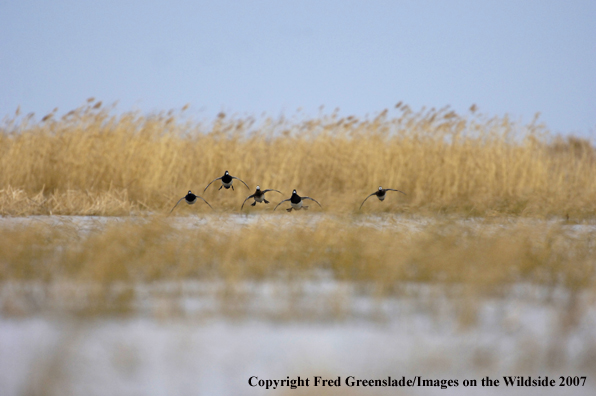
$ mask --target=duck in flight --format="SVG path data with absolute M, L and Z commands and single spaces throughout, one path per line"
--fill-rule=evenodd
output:
M 199 198 L 205 202 L 212 209 L 213 209 L 209 203 L 203 198 L 199 196 L 194 194 L 189 190 L 186 196 L 182 197 L 171 210 L 170 215 L 172 212 L 179 203 L 183 200 L 185 200 L 187 204 L 191 205 L 197 202 L 197 198 Z
M 254 202 L 250 206 L 255 206 L 258 201 L 260 203 L 263 202 L 266 204 L 270 204 L 268 203 L 270 202 L 265 199 L 265 193 L 272 191 L 273 191 L 277 192 L 281 194 L 281 192 L 277 190 L 271 189 L 261 190 L 259 185 L 258 187 L 257 185 L 255 193 L 247 197 L 244 201 L 241 207 L 241 211 L 246 201 L 252 198 L 254 198 Z
M 289 212 L 293 211 L 292 210 L 292 209 L 297 210 L 303 209 L 307 210 L 309 206 L 303 206 L 303 200 L 307 200 L 305 199 L 311 200 L 315 202 L 322 208 L 322 207 L 319 202 L 312 198 L 308 197 L 301 197 L 298 195 L 296 190 L 294 189 L 291 197 L 280 202 L 274 209 L 275 210 L 282 203 L 290 200 L 291 206 L 289 209 L 285 209 Z
M 376 191 L 365 198 L 365 199 L 362 203 L 359 209 L 361 209 L 363 205 L 366 201 L 369 198 L 374 195 L 376 195 L 379 200 L 382 201 L 385 199 L 386 193 L 388 191 L 394 191 L 399 192 L 405 195 L 407 195 L 405 193 L 399 190 L 391 189 L 384 189 L 380 186 L 377 191 Z
M 249 189 L 248 185 L 243 181 L 240 179 L 236 177 L 231 176 L 227 170 L 226 170 L 223 176 L 217 178 L 212 181 L 205 187 L 204 192 L 205 192 L 208 187 L 214 182 L 218 180 L 221 180 L 222 184 L 219 189 L 218 192 L 222 187 L 228 190 L 231 186 L 232 190 L 234 190 L 234 188 L 232 184 L 234 178 L 235 179 L 239 180 Z

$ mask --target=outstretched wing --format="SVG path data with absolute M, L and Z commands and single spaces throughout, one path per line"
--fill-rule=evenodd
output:
M 204 192 L 205 192 L 208 187 L 214 182 L 218 180 L 221 180 L 222 178 L 223 177 L 218 177 L 220 178 L 217 178 L 212 181 L 205 187 Z
M 284 200 L 278 203 L 274 209 L 274 212 L 276 208 L 284 202 L 289 201 L 290 201 L 291 198 Z
M 232 179 L 236 179 L 242 182 L 247 188 L 248 189 L 250 189 L 246 183 L 240 179 L 236 177 L 233 177 L 232 175 Z
M 254 197 L 254 193 L 253 195 L 248 196 L 244 201 L 241 207 L 241 211 L 246 201 L 249 200 L 249 199 Z
M 186 198 L 184 197 L 182 197 L 176 204 L 169 213 L 170 215 L 175 208 L 180 202 L 181 201 Z
M 399 192 L 405 195 L 407 195 L 407 194 L 399 190 L 391 189 L 384 189 L 387 191 L 394 191 Z
M 365 199 L 362 203 L 359 209 L 360 210 L 367 199 L 374 195 L 376 195 L 376 191 L 375 193 L 373 193 L 366 197 Z
M 213 210 L 212 206 L 203 198 L 197 195 L 196 196 L 196 197 L 201 199 Z
M 307 199 L 311 200 L 315 202 L 322 208 L 321 204 L 317 201 L 315 199 L 308 197 L 301 197 L 302 200 Z
M 280 191 L 273 189 L 267 189 L 261 192 L 264 193 L 262 194 L 272 191 L 274 191 L 279 193 L 282 194 Z

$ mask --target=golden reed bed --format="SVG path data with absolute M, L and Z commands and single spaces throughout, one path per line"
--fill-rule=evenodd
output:
M 248 226 L 222 227 L 223 216 L 204 216 L 202 225 L 187 227 L 173 224 L 172 220 L 155 216 L 142 219 L 127 218 L 96 225 L 86 230 L 67 220 L 57 223 L 29 220 L 23 224 L 0 227 L 0 280 L 33 280 L 53 281 L 67 279 L 88 282 L 110 283 L 115 281 L 150 282 L 157 280 L 222 279 L 230 282 L 248 280 L 277 279 L 297 280 L 331 276 L 331 279 L 370 283 L 381 293 L 394 291 L 406 282 L 421 282 L 459 284 L 488 293 L 492 287 L 525 283 L 554 287 L 560 286 L 575 291 L 595 288 L 596 268 L 593 225 L 577 232 L 560 222 L 522 222 L 505 225 L 498 220 L 467 223 L 446 220 L 428 224 L 417 230 L 399 223 L 379 229 L 372 223 L 354 222 L 352 216 L 326 216 L 324 221 L 312 222 L 307 218 L 289 222 L 279 222 L 270 216 Z
M 364 213 L 384 211 L 421 214 L 452 213 L 475 216 L 498 215 L 515 215 L 539 217 L 564 216 L 579 219 L 593 217 L 596 212 L 596 158 L 594 148 L 588 141 L 576 138 L 555 138 L 540 124 L 519 125 L 506 117 L 487 118 L 472 111 L 465 115 L 459 115 L 448 109 L 414 112 L 402 105 L 368 119 L 342 118 L 334 114 L 312 119 L 231 117 L 222 114 L 211 122 L 190 122 L 180 111 L 146 116 L 133 112 L 117 115 L 90 99 L 88 104 L 58 119 L 51 113 L 41 121 L 19 115 L 5 119 L 0 131 L 0 213 L 6 215 L 62 214 L 75 215 L 126 215 L 149 211 L 166 214 L 189 189 L 207 199 L 217 211 L 235 212 L 256 186 L 281 190 L 284 196 L 273 193 L 267 197 L 273 204 L 247 208 L 243 211 L 270 210 L 294 189 L 321 202 L 325 211 L 355 213 L 364 198 L 380 186 L 402 190 L 409 195 L 393 194 L 382 203 L 372 197 L 363 208 Z M 247 182 L 251 190 L 238 183 L 235 191 L 211 188 L 203 195 L 203 188 L 226 170 Z M 200 202 L 192 206 L 181 205 L 173 214 L 209 212 L 209 207 Z
M 458 308 L 458 321 L 467 326 L 476 323 L 478 311 L 486 301 L 503 301 L 510 297 L 554 306 L 561 315 L 557 326 L 573 328 L 585 324 L 594 301 L 596 286 L 596 260 L 593 225 L 579 232 L 559 221 L 522 221 L 504 226 L 500 218 L 478 222 L 437 221 L 414 231 L 400 223 L 381 229 L 355 221 L 352 215 L 324 216 L 326 220 L 313 223 L 311 215 L 280 222 L 278 216 L 264 216 L 249 226 L 222 227 L 221 221 L 231 216 L 206 215 L 199 226 L 185 227 L 186 222 L 160 216 L 114 219 L 84 232 L 75 222 L 27 219 L 20 225 L 0 226 L 0 314 L 6 316 L 28 315 L 37 312 L 66 312 L 80 315 L 133 313 L 143 298 L 135 287 L 142 285 L 158 288 L 148 292 L 154 300 L 174 304 L 188 282 L 199 281 L 206 298 L 215 297 L 223 314 L 239 315 L 251 305 L 250 293 L 271 281 L 291 292 L 274 317 L 292 319 L 292 304 L 310 293 L 305 285 L 313 281 L 327 281 L 330 287 L 343 283 L 353 286 L 354 294 L 338 294 L 317 302 L 312 308 L 338 309 L 328 320 L 350 308 L 350 301 L 359 296 L 374 297 L 381 305 L 385 297 L 403 297 L 422 302 L 427 298 L 437 303 L 451 301 Z M 175 309 L 168 315 L 184 314 Z

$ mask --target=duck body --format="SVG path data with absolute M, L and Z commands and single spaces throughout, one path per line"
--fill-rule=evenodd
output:
M 270 202 L 265 199 L 265 193 L 262 191 L 261 191 L 259 186 L 257 186 L 257 189 L 253 195 L 253 197 L 255 202 L 253 202 L 252 206 L 255 206 L 256 202 L 261 203 L 263 202 L 268 203 Z
M 364 204 L 368 198 L 372 196 L 376 196 L 380 201 L 384 201 L 387 192 L 389 191 L 393 191 L 401 193 L 405 195 L 407 195 L 405 193 L 399 190 L 391 189 L 390 188 L 386 189 L 385 189 L 380 186 L 377 191 L 374 192 L 365 198 L 361 205 L 359 209 L 361 209 Z
M 292 209 L 297 210 L 303 209 L 307 210 L 309 206 L 304 206 L 303 203 L 302 197 L 300 197 L 297 193 L 295 189 L 290 199 L 291 208 L 290 208 L 286 210 L 290 212 Z
M 270 202 L 265 199 L 265 193 L 272 191 L 277 192 L 281 194 L 281 192 L 277 190 L 271 189 L 260 190 L 260 186 L 257 186 L 255 193 L 254 193 L 246 198 L 243 203 L 241 207 L 241 211 L 246 201 L 252 198 L 254 199 L 254 202 L 250 205 L 255 207 L 256 203 L 262 203 L 269 204 Z
M 220 189 L 223 188 L 227 189 L 232 188 L 233 191 L 235 189 L 234 188 L 232 184 L 234 179 L 236 179 L 243 183 L 247 188 L 248 189 L 249 188 L 247 184 L 242 180 L 229 174 L 230 173 L 226 170 L 223 176 L 220 177 L 213 180 L 205 187 L 204 192 L 205 192 L 210 185 L 214 182 L 220 179 L 222 184 L 218 190 L 222 190 Z
M 386 194 L 387 190 L 378 190 L 375 194 L 380 201 L 384 201 L 385 197 L 386 199 Z
M 187 204 L 191 205 L 196 203 L 197 201 L 197 195 L 196 195 L 190 191 L 189 191 L 185 197 L 184 198 Z
M 179 203 L 183 200 L 188 204 L 191 205 L 195 204 L 199 198 L 200 199 L 202 200 L 212 209 L 213 209 L 209 203 L 203 198 L 195 194 L 190 190 L 189 190 L 187 194 L 183 197 L 179 199 L 175 206 L 171 209 L 170 214 L 172 213 L 172 212 Z
M 322 207 L 320 203 L 314 199 L 313 198 L 304 196 L 302 197 L 297 194 L 297 190 L 294 189 L 291 197 L 288 199 L 282 201 L 274 208 L 274 212 L 275 210 L 280 204 L 284 202 L 289 201 L 291 206 L 290 208 L 286 209 L 289 213 L 290 212 L 294 209 L 295 210 L 305 209 L 306 210 L 310 207 L 303 205 L 303 201 L 306 200 L 311 200 L 315 202 L 321 207 Z
M 221 178 L 222 185 L 220 188 L 224 187 L 222 188 L 229 189 L 231 186 L 233 190 L 233 188 L 232 184 L 233 180 L 232 176 L 226 171 L 224 175 Z

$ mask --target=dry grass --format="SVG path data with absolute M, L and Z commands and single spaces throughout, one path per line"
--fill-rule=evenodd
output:
M 157 217 L 140 220 L 117 221 L 85 233 L 76 226 L 39 223 L 0 228 L 0 280 L 28 280 L 57 281 L 68 279 L 84 282 L 150 282 L 158 280 L 221 279 L 231 282 L 270 279 L 309 279 L 323 272 L 335 279 L 372 285 L 381 293 L 394 293 L 406 282 L 442 283 L 463 285 L 488 292 L 503 285 L 526 283 L 577 290 L 594 290 L 596 257 L 593 232 L 587 231 L 572 235 L 560 224 L 539 223 L 514 225 L 504 227 L 487 225 L 481 227 L 451 222 L 437 223 L 417 232 L 398 226 L 380 229 L 351 222 L 351 217 L 329 217 L 318 223 L 299 222 L 283 225 L 271 217 L 253 225 L 226 229 L 220 227 L 221 218 L 205 218 L 206 223 L 194 228 L 177 228 L 164 218 Z
M 402 105 L 391 118 L 386 111 L 371 119 L 340 118 L 334 114 L 311 120 L 231 118 L 221 114 L 215 121 L 207 123 L 186 121 L 184 115 L 173 113 L 145 116 L 135 113 L 117 115 L 91 102 L 58 120 L 52 115 L 37 123 L 31 118 L 6 119 L 0 131 L 0 213 L 12 215 L 54 214 L 120 215 L 150 211 L 165 213 L 190 189 L 202 195 L 203 187 L 226 170 L 250 184 L 250 191 L 238 183 L 235 191 L 210 188 L 203 196 L 219 211 L 238 211 L 243 200 L 258 185 L 283 191 L 286 195 L 269 197 L 274 204 L 288 197 L 293 188 L 320 201 L 326 211 L 345 213 L 355 212 L 364 198 L 380 185 L 405 191 L 408 195 L 390 195 L 383 203 L 371 198 L 363 208 L 363 212 L 384 211 L 407 213 L 458 213 L 468 215 L 499 215 L 593 217 L 596 211 L 595 149 L 589 142 L 577 138 L 555 139 L 536 123 L 523 126 L 504 118 L 489 118 L 473 113 L 463 116 L 445 109 L 414 112 Z M 206 205 L 199 204 L 192 207 L 192 212 L 210 212 Z M 246 210 L 272 210 L 272 206 L 260 205 Z
M 547 361 L 567 357 L 561 345 L 578 339 L 589 348 L 581 368 L 593 366 L 591 332 L 573 332 L 589 325 L 596 288 L 596 253 L 593 226 L 573 230 L 569 223 L 593 217 L 596 211 L 595 150 L 589 142 L 576 138 L 554 139 L 538 125 L 519 126 L 505 118 L 487 119 L 475 114 L 460 116 L 446 110 L 413 113 L 405 106 L 394 119 L 383 113 L 369 120 L 341 119 L 332 115 L 313 120 L 263 120 L 218 118 L 212 123 L 184 122 L 179 114 L 139 115 L 131 112 L 117 117 L 92 102 L 59 120 L 49 115 L 39 123 L 27 118 L 6 121 L 0 132 L 0 214 L 20 216 L 51 214 L 120 216 L 143 215 L 113 219 L 90 230 L 49 217 L 49 224 L 29 218 L 0 221 L 0 316 L 59 313 L 82 315 L 139 313 L 139 306 L 163 319 L 183 313 L 184 297 L 176 287 L 189 283 L 208 290 L 193 302 L 213 308 L 214 314 L 242 318 L 254 302 L 272 305 L 272 319 L 333 319 L 349 315 L 350 298 L 371 297 L 381 305 L 395 297 L 416 302 L 416 315 L 404 317 L 413 323 L 420 315 L 453 316 L 462 329 L 478 324 L 482 303 L 496 298 L 503 310 L 516 305 L 506 303 L 509 296 L 519 297 L 519 290 L 557 307 Z M 253 187 L 274 188 L 289 193 L 293 188 L 320 201 L 332 215 L 315 215 L 320 209 L 290 214 L 278 209 L 279 216 L 255 216 L 249 226 L 238 225 L 226 214 L 213 214 L 207 205 L 179 206 L 174 214 L 210 213 L 186 220 L 163 217 L 189 188 L 205 197 L 220 212 L 237 211 L 249 192 L 239 183 L 235 191 L 212 188 L 204 196 L 201 189 L 227 169 Z M 315 279 L 350 285 L 351 295 L 331 294 L 305 302 L 293 295 L 295 289 Z M 373 217 L 354 215 L 363 199 L 380 185 L 403 190 L 409 195 L 391 195 L 382 203 L 370 198 L 362 212 L 388 211 L 404 214 Z M 289 291 L 285 304 L 255 299 L 243 290 L 274 283 Z M 399 223 L 411 213 L 434 216 L 416 231 Z M 531 349 L 523 368 L 541 360 L 542 349 L 524 338 L 520 350 Z M 517 221 L 519 216 L 542 217 L 570 215 L 572 221 Z M 457 220 L 469 216 L 486 216 L 482 224 Z M 500 358 L 480 354 L 478 365 L 487 364 Z M 155 286 L 156 296 L 140 293 L 145 285 Z M 208 285 L 223 285 L 210 300 Z M 273 205 L 248 207 L 245 211 L 271 210 Z M 515 332 L 515 315 L 502 320 Z M 496 215 L 513 215 L 513 223 L 492 217 Z M 60 357 L 70 345 L 55 347 Z M 272 205 L 284 198 L 271 194 Z M 365 313 L 374 318 L 376 307 Z M 46 376 L 39 382 L 47 389 Z
M 24 224 L 0 227 L 0 314 L 19 315 L 36 310 L 51 311 L 53 304 L 76 314 L 119 313 L 134 312 L 139 302 L 134 288 L 139 285 L 182 285 L 190 281 L 206 285 L 221 285 L 211 297 L 205 288 L 206 298 L 221 298 L 222 314 L 242 315 L 251 301 L 245 287 L 273 282 L 297 293 L 289 295 L 287 310 L 275 311 L 275 316 L 297 315 L 292 304 L 300 301 L 302 282 L 328 280 L 347 284 L 363 295 L 381 299 L 390 296 L 416 298 L 418 291 L 430 286 L 435 296 L 430 300 L 438 305 L 446 296 L 455 297 L 458 318 L 464 327 L 473 325 L 483 299 L 505 297 L 521 285 L 529 286 L 529 296 L 534 296 L 538 287 L 544 303 L 564 292 L 565 301 L 556 303 L 561 309 L 561 326 L 574 326 L 581 323 L 596 289 L 596 257 L 594 233 L 590 228 L 577 232 L 560 223 L 539 221 L 506 225 L 489 222 L 482 224 L 453 221 L 436 222 L 417 231 L 396 224 L 382 229 L 364 225 L 354 216 L 327 216 L 322 222 L 303 216 L 284 223 L 276 216 L 265 216 L 250 226 L 222 227 L 228 216 L 210 216 L 202 217 L 200 226 L 180 227 L 171 218 L 157 217 L 114 219 L 106 225 L 98 223 L 93 230 L 83 230 L 75 224 L 48 224 L 31 220 Z M 350 306 L 339 293 L 316 303 L 340 318 Z M 175 302 L 170 291 L 156 300 Z M 168 315 L 177 314 L 180 307 L 167 308 Z

